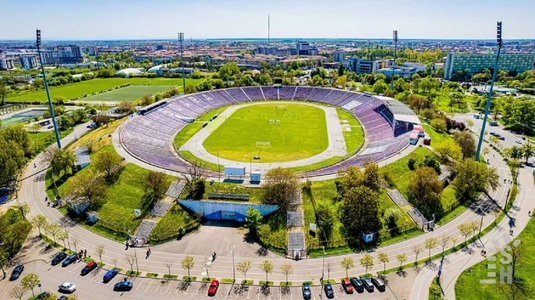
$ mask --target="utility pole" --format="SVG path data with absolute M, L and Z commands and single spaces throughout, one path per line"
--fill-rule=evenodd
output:
M 58 128 L 56 121 L 54 110 L 49 91 L 48 84 L 45 71 L 41 52 L 40 47 L 41 49 L 41 30 L 37 29 L 36 30 L 36 45 L 38 53 L 41 71 L 42 73 L 44 84 L 45 89 L 47 97 L 49 109 L 54 129 L 55 135 L 56 140 L 58 148 L 61 148 L 61 143 Z
M 497 24 L 497 52 L 494 69 L 493 71 L 490 89 L 488 95 L 483 122 L 479 138 L 476 154 L 475 160 L 478 161 L 480 160 L 480 154 L 483 142 L 485 131 L 487 121 L 490 108 L 491 101 L 493 90 L 495 80 L 498 68 L 499 60 L 502 44 L 503 44 L 502 39 L 502 23 L 500 20 Z
M 184 41 L 184 34 L 185 33 L 181 32 L 179 34 L 178 32 L 178 37 L 180 44 L 180 48 L 181 66 L 182 78 L 183 92 L 185 95 L 185 77 L 184 64 L 183 57 L 184 45 L 183 47 Z

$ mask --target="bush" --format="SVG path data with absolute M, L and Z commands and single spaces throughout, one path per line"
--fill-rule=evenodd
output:
M 408 166 L 411 171 L 415 170 L 416 168 L 415 163 L 416 165 L 416 160 L 414 158 L 410 158 L 408 161 Z

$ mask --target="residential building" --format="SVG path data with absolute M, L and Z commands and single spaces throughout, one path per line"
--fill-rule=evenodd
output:
M 9 70 L 14 68 L 14 62 L 12 58 L 7 58 L 5 52 L 1 51 L 0 52 L 0 70 Z
M 297 55 L 309 55 L 310 44 L 308 42 L 302 41 L 298 41 L 296 45 Z
M 95 46 L 89 46 L 91 47 L 86 47 L 86 52 L 89 54 L 87 55 L 93 56 L 97 56 L 98 54 L 98 48 Z
M 34 55 L 24 55 L 19 57 L 20 63 L 22 69 L 31 69 L 36 68 L 39 66 L 38 61 L 38 57 Z
M 387 75 L 385 76 L 390 77 L 392 76 L 392 72 L 394 72 L 394 76 L 397 76 L 409 78 L 416 73 L 420 71 L 419 69 L 415 67 L 397 66 L 393 69 L 392 67 L 384 68 L 377 70 L 377 73 Z
M 41 52 L 43 57 L 43 63 L 46 65 L 70 64 L 73 63 L 80 63 L 84 61 L 82 53 L 82 48 L 78 46 L 74 45 L 68 45 L 66 46 L 59 46 L 42 50 Z
M 496 58 L 496 54 L 491 53 L 487 54 L 468 54 L 448 53 L 445 66 L 444 75 L 445 79 L 449 80 L 455 72 L 460 71 L 469 70 L 471 75 L 481 72 L 483 69 L 487 68 L 491 69 L 494 68 Z M 508 71 L 509 72 L 515 71 L 519 73 L 535 68 L 535 54 L 510 54 L 505 53 L 500 54 L 499 69 Z

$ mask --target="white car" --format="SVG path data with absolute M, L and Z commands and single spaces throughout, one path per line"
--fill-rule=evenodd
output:
M 58 288 L 60 292 L 72 293 L 73 292 L 76 290 L 76 286 L 72 283 L 68 282 L 64 282 L 60 284 Z
M 518 144 L 522 144 L 522 141 L 520 140 L 516 140 L 517 145 Z

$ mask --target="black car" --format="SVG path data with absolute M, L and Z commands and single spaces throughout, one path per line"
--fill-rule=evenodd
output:
M 309 283 L 303 283 L 302 286 L 302 290 L 303 298 L 306 300 L 312 299 L 311 298 L 311 291 Z
M 22 272 L 23 272 L 24 268 L 24 266 L 22 265 L 17 265 L 12 272 L 11 276 L 10 277 L 10 281 L 12 281 L 18 279 Z
M 77 256 L 78 255 L 74 254 L 69 256 L 62 262 L 62 267 L 66 267 L 70 265 L 71 264 L 76 261 L 77 257 Z
M 60 263 L 62 261 L 67 257 L 67 254 L 64 252 L 58 252 L 53 259 L 51 263 L 52 265 L 56 265 Z
M 133 283 L 129 281 L 125 280 L 120 282 L 119 282 L 114 285 L 114 291 L 130 291 L 133 287 Z
M 96 268 L 97 268 L 97 263 L 94 261 L 92 261 L 88 263 L 87 264 L 81 271 L 81 275 L 84 276 L 88 274 L 90 272 Z
M 386 290 L 385 285 L 383 280 L 379 278 L 373 277 L 372 279 L 372 283 L 374 284 L 378 291 L 383 292 Z
M 351 283 L 355 289 L 358 293 L 362 293 L 364 290 L 364 286 L 363 282 L 359 278 L 353 277 L 350 279 Z
M 370 278 L 362 277 L 360 278 L 363 283 L 364 287 L 368 292 L 372 293 L 374 290 L 374 286 L 371 279 Z
M 42 293 L 38 295 L 35 299 L 35 300 L 39 300 L 47 298 L 49 295 L 49 293 L 47 292 L 42 292 Z
M 327 297 L 327 298 L 331 299 L 334 298 L 334 291 L 331 284 L 330 283 L 326 283 L 328 284 L 325 284 L 324 289 L 325 293 Z

